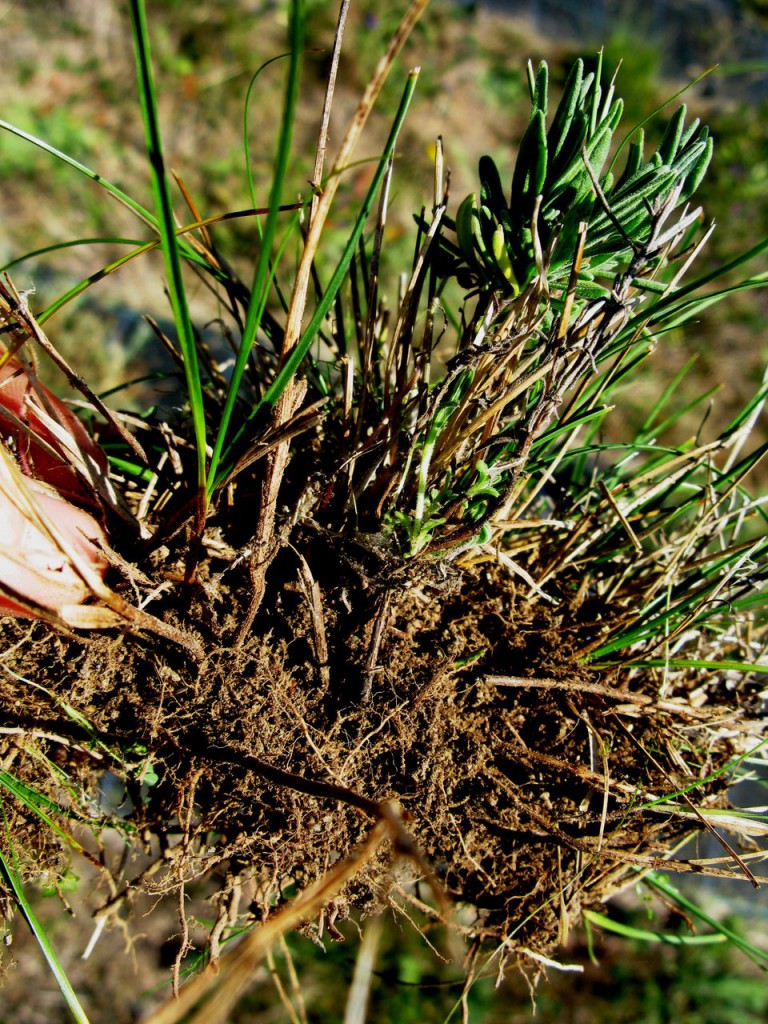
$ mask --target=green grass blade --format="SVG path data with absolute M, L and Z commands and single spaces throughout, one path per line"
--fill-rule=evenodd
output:
M 270 59 L 260 66 L 251 78 L 246 94 L 243 119 L 243 146 L 246 176 L 252 208 L 257 206 L 249 140 L 249 123 L 251 102 L 255 85 L 262 71 L 273 63 L 291 56 L 291 50 Z M 280 262 L 280 254 L 276 254 L 274 261 L 274 266 L 270 267 L 271 278 L 269 287 L 275 286 L 277 297 L 283 310 L 287 310 L 287 303 L 279 284 L 276 280 L 276 269 Z M 257 217 L 255 223 L 261 245 L 263 243 L 263 232 L 261 219 Z
M 634 810 L 639 812 L 650 808 L 667 806 L 678 807 L 674 802 L 677 797 L 684 796 L 701 788 L 723 776 L 732 775 L 738 765 L 746 758 L 753 755 L 767 744 L 768 740 L 763 740 L 747 752 L 728 762 L 718 769 L 701 778 L 696 778 L 694 782 L 670 792 L 663 796 L 647 802 L 635 805 Z M 701 808 L 698 813 L 704 818 L 708 813 L 717 814 L 717 810 L 711 811 L 706 808 Z M 728 813 L 735 816 L 742 812 L 730 808 Z M 764 820 L 764 816 L 758 815 L 758 817 Z M 750 811 L 743 816 L 750 816 Z M 690 812 L 690 808 L 685 809 Z
M 558 457 L 561 449 L 553 445 L 558 439 L 570 437 L 578 427 L 600 420 L 605 417 L 610 410 L 609 406 L 601 406 L 597 408 L 579 411 L 562 423 L 557 423 L 551 428 L 540 436 L 531 446 L 531 452 L 536 454 L 544 465 L 553 458 Z M 567 455 L 570 459 L 578 451 L 585 451 L 590 454 L 601 446 L 590 446 L 585 449 L 574 449 Z M 616 444 L 604 446 L 605 448 L 622 449 L 623 445 Z M 550 447 L 554 448 L 553 453 L 548 459 L 545 454 Z
M 157 225 L 151 213 L 139 203 L 108 180 L 79 161 L 35 136 L 5 121 L 0 118 L 0 128 L 43 150 L 71 167 L 101 186 L 117 200 L 128 208 L 150 227 L 156 229 Z
M 61 295 L 37 316 L 37 321 L 41 326 L 48 321 L 66 305 L 95 284 L 137 257 L 156 248 L 159 242 L 155 240 L 140 245 L 111 263 L 101 268 L 73 286 Z
M 661 875 L 655 872 L 649 872 L 643 879 L 643 883 L 679 905 L 701 921 L 730 940 L 732 944 L 763 970 L 768 970 L 768 953 L 764 952 L 722 923 L 714 919 L 687 898 Z
M 135 479 L 145 482 L 151 481 L 154 475 L 153 471 L 147 468 L 139 467 L 134 463 L 119 457 L 110 455 L 107 451 L 109 461 L 111 466 L 120 471 L 125 473 Z
M 61 242 L 49 244 L 40 248 L 33 250 L 13 259 L 0 267 L 0 272 L 5 272 L 20 264 L 43 255 L 47 255 L 64 249 L 81 246 L 101 244 L 128 245 L 135 247 L 143 246 L 145 242 L 141 240 L 118 237 L 93 237 L 69 240 Z
M 609 166 L 608 171 L 612 172 L 618 158 L 625 145 L 632 139 L 636 132 L 655 118 L 664 108 L 718 69 L 718 65 L 713 65 L 666 99 L 628 131 L 617 148 Z
M 590 653 L 589 658 L 590 662 L 622 649 L 663 636 L 667 628 L 679 629 L 683 620 L 691 627 L 702 624 L 722 611 L 719 603 L 713 603 L 710 599 L 713 593 L 720 593 L 733 580 L 735 586 L 738 573 L 751 556 L 759 557 L 765 554 L 765 542 L 759 539 L 741 553 L 727 553 L 684 582 L 681 594 L 671 606 L 666 606 L 667 596 L 661 596 L 648 605 L 630 628 Z M 735 617 L 740 605 L 738 597 L 731 595 L 729 599 L 729 614 Z
M 89 1020 L 68 978 L 44 929 L 38 920 L 24 892 L 12 847 L 7 819 L 5 819 L 6 839 L 11 850 L 11 863 L 0 849 L 0 873 L 3 877 L 38 944 L 55 979 L 76 1024 L 89 1024 Z
M 151 178 L 158 216 L 158 225 L 166 270 L 167 284 L 184 365 L 196 447 L 198 485 L 201 501 L 205 501 L 206 457 L 206 430 L 202 388 L 194 334 L 187 302 L 168 179 L 166 174 L 151 61 L 150 44 L 144 0 L 131 0 L 131 15 L 141 111 L 144 123 Z
M 698 355 L 694 353 L 672 379 L 654 403 L 638 431 L 638 439 L 648 440 L 648 436 L 653 429 L 653 425 L 671 397 L 675 395 L 680 384 L 698 359 Z
M 28 253 L 11 261 L 1 268 L 0 273 L 8 270 L 14 266 L 34 257 L 58 250 L 80 245 L 99 243 L 124 244 L 134 246 L 130 252 L 98 270 L 73 286 L 60 296 L 44 310 L 37 314 L 36 321 L 42 326 L 62 308 L 94 284 L 103 279 L 136 257 L 157 247 L 160 241 L 143 242 L 139 240 L 123 238 L 95 238 L 91 239 L 79 239 L 48 246 Z
M 159 232 L 158 222 L 151 212 L 97 172 L 37 137 L 7 122 L 0 119 L 0 128 L 30 143 L 57 158 L 105 189 L 112 197 L 129 209 L 155 232 Z M 211 272 L 212 268 L 183 238 L 178 244 L 185 259 Z M 20 260 L 16 260 L 6 266 L 10 267 Z
M 41 325 L 51 318 L 65 305 L 93 285 L 132 260 L 156 248 L 161 244 L 159 238 L 150 241 L 116 238 L 96 238 L 60 243 L 25 255 L 8 264 L 1 270 L 40 254 L 57 249 L 88 242 L 129 244 L 135 246 L 130 252 L 97 271 L 68 290 L 36 317 Z M 176 234 L 179 251 L 188 262 L 193 263 L 220 280 L 227 281 L 229 275 L 210 264 L 187 243 L 184 236 L 197 229 L 222 221 L 259 214 L 259 210 L 242 210 L 214 216 L 176 228 Z M 291 212 L 296 209 L 296 204 L 290 204 L 282 209 Z
M 243 375 L 260 326 L 276 267 L 271 266 L 271 252 L 276 233 L 282 193 L 287 175 L 298 96 L 301 55 L 303 45 L 305 19 L 304 0 L 292 0 L 290 19 L 290 57 L 280 133 L 269 200 L 269 208 L 261 237 L 261 243 L 251 289 L 251 295 L 240 345 L 230 381 L 224 408 L 221 415 L 206 483 L 208 496 L 212 494 L 217 482 L 216 475 Z
M 725 297 L 745 291 L 768 287 L 768 273 L 763 273 L 735 284 L 705 295 L 693 298 L 686 302 L 681 302 L 657 314 L 652 312 L 649 324 L 650 330 L 655 330 L 656 325 L 664 323 L 666 332 L 686 325 L 707 308 L 722 301 Z
M 409 75 L 388 139 L 371 184 L 339 262 L 317 307 L 299 342 L 291 352 L 269 389 L 250 414 L 251 419 L 262 410 L 274 406 L 307 354 L 344 281 L 359 240 L 384 177 L 389 159 L 393 152 L 412 97 L 416 87 L 418 72 L 413 70 Z M 219 483 L 226 475 L 226 469 L 219 473 L 215 484 Z
M 266 61 L 254 72 L 249 83 L 245 98 L 243 120 L 243 146 L 246 174 L 251 202 L 253 207 L 257 206 L 250 151 L 249 138 L 249 130 L 250 108 L 254 87 L 261 74 L 267 67 L 276 62 L 291 56 L 294 51 L 288 51 Z
M 768 674 L 768 666 L 755 662 L 744 662 L 733 660 L 685 659 L 672 658 L 668 659 L 659 658 L 655 659 L 644 659 L 638 662 L 620 663 L 627 667 L 645 668 L 664 667 L 677 669 L 692 668 L 716 672 L 738 671 L 746 673 Z
M 768 399 L 768 365 L 763 374 L 763 378 L 761 386 L 747 402 L 728 425 L 723 432 L 723 437 L 729 437 L 749 422 L 751 418 Z
M 70 847 L 81 853 L 85 852 L 83 846 L 59 825 L 45 812 L 49 811 L 66 815 L 65 809 L 46 797 L 27 786 L 10 773 L 0 769 L 0 784 L 24 806 L 39 818 L 49 828 Z
M 595 911 L 586 910 L 583 915 L 592 925 L 622 937 L 653 944 L 658 943 L 683 946 L 704 945 L 727 942 L 728 938 L 725 934 L 719 933 L 707 935 L 672 935 L 641 929 L 621 923 Z
M 661 313 L 669 308 L 681 305 L 681 300 L 689 295 L 701 293 L 708 285 L 722 278 L 729 273 L 738 269 L 768 249 L 768 236 L 756 244 L 725 263 L 680 287 L 673 292 L 661 298 L 656 302 L 631 318 L 626 329 L 633 332 L 650 319 L 661 322 Z
M 21 683 L 45 694 L 56 706 L 62 710 L 66 717 L 85 733 L 93 746 L 121 765 L 122 758 L 101 739 L 95 726 L 87 717 L 47 687 L 15 672 L 6 666 L 5 671 Z

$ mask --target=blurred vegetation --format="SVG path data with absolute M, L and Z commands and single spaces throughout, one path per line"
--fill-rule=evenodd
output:
M 497 963 L 490 964 L 466 994 L 466 1005 L 470 1024 L 588 1024 L 663 1024 L 673 1020 L 684 1024 L 752 1024 L 768 1015 L 768 987 L 759 971 L 750 969 L 728 945 L 688 947 L 661 945 L 650 947 L 642 943 L 608 938 L 597 942 L 593 961 L 588 960 L 582 937 L 562 952 L 561 963 L 581 965 L 583 971 L 558 971 L 551 968 L 537 978 L 533 962 L 526 976 L 515 966 L 499 973 Z M 406 921 L 390 922 L 384 930 L 370 996 L 367 1024 L 440 1024 L 460 1021 L 463 981 L 455 965 L 444 964 L 426 942 Z M 328 942 L 324 952 L 304 937 L 293 936 L 287 944 L 300 984 L 309 1024 L 321 1024 L 342 1018 L 344 999 L 352 980 L 358 941 L 351 926 L 345 926 L 345 942 Z M 275 989 L 267 982 L 252 991 L 232 1018 L 232 1024 L 262 1024 L 276 1005 Z M 626 922 L 648 927 L 648 911 L 636 909 L 613 914 Z M 284 957 L 276 953 L 276 967 L 287 992 L 291 990 Z M 441 934 L 428 933 L 428 940 L 441 950 Z M 682 920 L 670 933 L 685 935 L 688 929 Z

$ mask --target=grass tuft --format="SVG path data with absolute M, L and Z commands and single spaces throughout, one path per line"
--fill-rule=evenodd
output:
M 729 807 L 729 782 L 740 765 L 765 767 L 759 734 L 766 655 L 768 540 L 765 505 L 750 485 L 768 448 L 757 432 L 768 386 L 764 379 L 722 430 L 707 423 L 716 388 L 680 399 L 690 365 L 662 383 L 633 429 L 616 420 L 647 361 L 712 304 L 768 282 L 748 269 L 768 240 L 691 279 L 712 232 L 694 198 L 714 156 L 710 130 L 680 105 L 648 150 L 644 121 L 623 136 L 621 82 L 576 60 L 559 97 L 551 95 L 549 65 L 528 66 L 530 112 L 514 165 L 483 155 L 473 191 L 453 202 L 443 139 L 434 145 L 433 193 L 414 214 L 410 250 L 388 300 L 389 206 L 401 169 L 397 153 L 420 71 L 394 72 L 403 90 L 385 139 L 372 161 L 354 162 L 364 127 L 427 0 L 412 0 L 358 103 L 327 174 L 323 171 L 346 7 L 341 7 L 310 188 L 291 180 L 309 16 L 302 0 L 290 3 L 284 91 L 267 200 L 260 202 L 247 117 L 260 78 L 252 78 L 245 104 L 247 211 L 203 212 L 180 175 L 167 176 L 144 0 L 131 0 L 131 21 L 155 212 L 150 212 L 76 160 L 4 124 L 103 187 L 152 231 L 149 241 L 105 234 L 94 241 L 131 246 L 34 317 L 9 285 L 4 292 L 4 456 L 31 523 L 40 521 L 75 595 L 56 607 L 20 579 L 2 581 L 9 656 L 2 675 L 17 764 L 3 772 L 9 848 L 32 826 L 55 849 L 78 843 L 65 823 L 79 796 L 91 802 L 105 764 L 122 778 L 134 804 L 122 835 L 156 837 L 157 860 L 130 881 L 110 875 L 105 914 L 126 907 L 133 889 L 149 884 L 179 909 L 181 942 L 172 975 L 175 990 L 189 962 L 194 921 L 187 896 L 195 878 L 216 878 L 215 915 L 207 914 L 207 959 L 220 967 L 193 980 L 149 1020 L 224 1020 L 273 944 L 299 925 L 334 937 L 336 915 L 397 912 L 439 927 L 468 954 L 462 1013 L 479 971 L 515 963 L 534 975 L 550 966 L 579 922 L 644 942 L 730 942 L 764 968 L 765 955 L 669 885 L 661 871 L 765 881 L 759 863 L 724 837 L 762 835 L 759 813 Z M 152 324 L 166 388 L 183 381 L 183 402 L 148 396 L 141 414 L 112 412 L 59 356 L 39 327 L 78 294 L 160 247 L 173 325 Z M 706 937 L 665 934 L 612 920 L 603 905 L 640 876 L 642 884 L 713 930 Z M 35 346 L 50 354 L 82 397 L 92 433 L 37 381 Z M 74 512 L 94 519 L 89 561 L 40 511 L 64 489 Z M 252 272 L 242 279 L 223 253 L 226 222 L 237 219 L 252 228 Z M 360 959 L 347 1015 L 363 1019 L 374 976 L 376 928 Z M 725 851 L 715 865 L 678 853 L 683 838 L 709 832 Z M 187 297 L 191 272 L 207 291 L 213 314 L 203 326 L 193 322 Z M 35 931 L 16 862 L 4 856 L 2 868 L 17 904 Z M 21 555 L 2 537 L 9 565 L 39 558 L 27 528 Z M 192 219 L 180 227 L 174 213 L 174 183 Z

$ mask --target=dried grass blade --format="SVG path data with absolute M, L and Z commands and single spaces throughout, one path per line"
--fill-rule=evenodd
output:
M 338 70 L 341 54 L 341 49 L 350 0 L 341 0 L 334 38 L 334 42 L 321 118 L 321 125 L 318 140 L 312 183 L 316 189 L 320 189 L 321 185 L 328 139 L 328 131 Z M 309 224 L 314 217 L 320 198 L 319 193 L 314 193 L 309 213 Z

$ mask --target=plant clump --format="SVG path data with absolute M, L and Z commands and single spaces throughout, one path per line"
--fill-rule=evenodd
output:
M 718 437 L 664 440 L 679 414 L 668 386 L 630 440 L 605 441 L 605 420 L 665 332 L 695 317 L 711 277 L 683 283 L 703 243 L 700 210 L 689 205 L 713 152 L 708 132 L 679 107 L 653 154 L 646 155 L 642 129 L 616 146 L 622 108 L 613 85 L 577 61 L 550 116 L 547 66 L 531 74 L 532 116 L 508 181 L 487 156 L 480 161 L 478 192 L 451 208 L 439 143 L 433 202 L 416 217 L 414 255 L 394 310 L 388 310 L 379 268 L 398 131 L 416 80 L 410 76 L 389 142 L 338 265 L 321 273 L 323 223 L 373 97 L 367 93 L 329 176 L 293 210 L 280 207 L 297 85 L 300 19 L 294 16 L 285 118 L 255 279 L 247 286 L 220 259 L 204 217 L 180 234 L 162 218 L 168 182 L 157 176 L 158 213 L 145 216 L 165 251 L 180 341 L 165 340 L 189 392 L 184 409 L 94 420 L 93 436 L 42 387 L 23 352 L 48 340 L 7 292 L 5 377 L 25 392 L 4 428 L 16 440 L 2 454 L 35 516 L 56 520 L 45 536 L 80 589 L 58 605 L 0 575 L 6 613 L 2 666 L 7 821 L 21 849 L 45 833 L 36 870 L 53 870 L 85 824 L 105 878 L 101 913 L 119 912 L 137 890 L 177 894 L 203 876 L 214 880 L 216 913 L 207 950 L 214 959 L 235 927 L 287 913 L 289 888 L 318 887 L 303 916 L 325 935 L 350 911 L 415 910 L 458 931 L 472 948 L 502 943 L 505 958 L 552 957 L 583 914 L 652 869 L 704 870 L 671 852 L 710 815 L 726 814 L 731 764 L 759 741 L 762 690 L 750 668 L 762 658 L 766 553 L 764 513 L 743 482 L 764 451 L 749 442 L 764 388 Z M 210 351 L 186 318 L 182 261 L 204 275 L 241 339 L 233 358 Z M 151 853 L 151 864 L 127 879 L 110 877 L 98 836 L 108 824 Z M 106 812 L 98 794 L 106 776 L 122 780 L 126 802 L 120 814 Z M 148 136 L 155 122 L 140 23 L 136 31 Z M 78 552 L 40 493 L 71 508 Z M 288 270 L 287 242 L 301 226 L 301 256 Z M 753 873 L 733 848 L 733 873 Z M 267 301 L 276 280 L 287 308 Z

